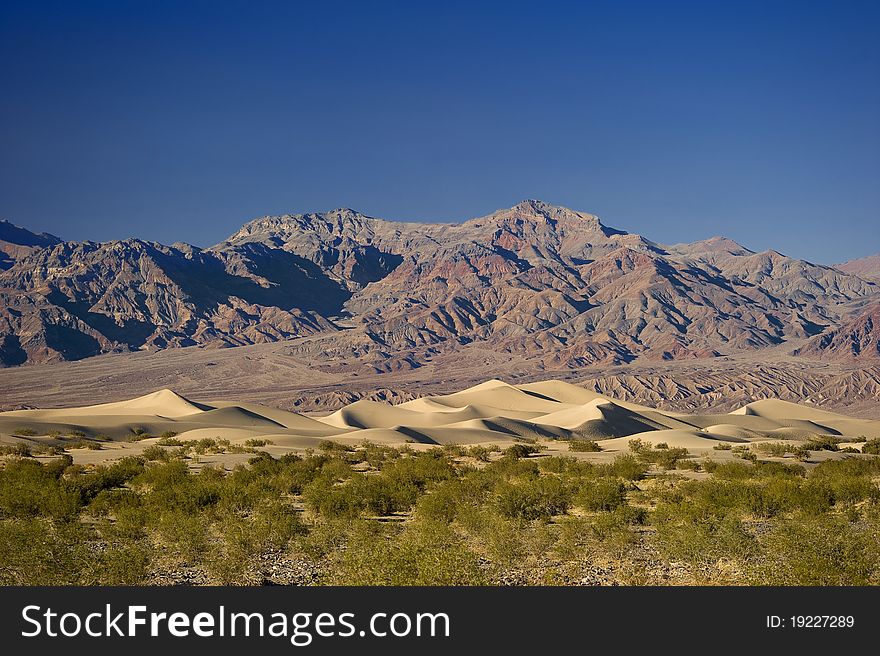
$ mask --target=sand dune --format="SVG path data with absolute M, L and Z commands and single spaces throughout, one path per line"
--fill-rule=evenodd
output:
M 267 439 L 270 453 L 318 447 L 326 438 L 349 446 L 367 442 L 396 445 L 491 444 L 503 445 L 523 441 L 550 441 L 587 438 L 599 441 L 607 452 L 626 450 L 634 436 L 654 444 L 663 443 L 700 452 L 723 442 L 740 443 L 771 439 L 804 440 L 831 435 L 853 444 L 880 436 L 880 421 L 854 419 L 818 408 L 771 399 L 751 402 L 729 414 L 685 415 L 618 400 L 560 381 L 547 381 L 516 386 L 495 379 L 455 393 L 421 398 L 397 405 L 367 400 L 356 401 L 326 416 L 310 417 L 254 403 L 198 403 L 165 389 L 127 401 L 72 408 L 24 410 L 0 413 L 0 440 L 62 443 L 68 438 L 98 438 L 116 443 L 106 444 L 105 458 L 138 451 L 157 440 L 142 440 L 137 448 L 126 446 L 133 438 L 173 433 L 182 441 L 216 437 L 238 444 L 254 438 Z

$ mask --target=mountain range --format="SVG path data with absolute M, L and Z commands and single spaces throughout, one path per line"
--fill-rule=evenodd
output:
M 328 373 L 361 370 L 381 373 L 419 368 L 438 356 L 481 349 L 510 354 L 533 363 L 536 370 L 703 358 L 773 349 L 824 360 L 860 361 L 880 358 L 880 256 L 827 267 L 770 251 L 756 252 L 723 237 L 683 244 L 664 244 L 606 226 L 594 215 L 532 200 L 461 223 L 406 223 L 372 218 L 346 208 L 322 213 L 262 217 L 250 222 L 220 244 L 204 249 L 181 243 L 166 245 L 135 239 L 104 242 L 70 242 L 0 222 L 0 363 L 6 366 L 80 359 L 104 353 L 193 346 L 226 347 L 289 340 L 288 351 Z

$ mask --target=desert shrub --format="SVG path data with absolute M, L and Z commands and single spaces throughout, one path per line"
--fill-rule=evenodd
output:
M 21 459 L 8 462 L 0 472 L 0 518 L 4 517 L 27 518 L 43 516 L 64 520 L 70 520 L 76 517 L 80 509 L 80 498 L 78 493 L 59 478 L 60 473 L 44 466 L 38 461 Z
M 789 445 L 782 443 L 771 443 L 767 442 L 765 443 L 758 443 L 754 445 L 755 449 L 765 454 L 776 457 L 784 457 L 789 450 Z
M 835 504 L 851 505 L 867 500 L 875 502 L 880 500 L 880 490 L 871 478 L 880 474 L 880 461 L 875 459 L 857 458 L 848 458 L 843 460 L 825 461 L 816 466 L 811 473 L 810 482 L 817 486 L 821 485 L 826 487 Z
M 346 460 L 357 462 L 366 462 L 371 468 L 379 469 L 384 463 L 398 459 L 403 455 L 400 449 L 383 445 L 375 444 L 365 440 L 357 448 L 351 455 L 346 455 Z
M 609 512 L 622 505 L 626 502 L 626 486 L 617 479 L 602 479 L 587 482 L 581 487 L 574 500 L 575 505 L 589 511 L 602 511 Z
M 751 471 L 756 475 L 762 477 L 779 476 L 793 478 L 803 478 L 806 474 L 806 469 L 801 465 L 793 463 L 783 463 L 762 461 L 756 462 Z
M 187 442 L 185 446 L 189 450 L 191 450 L 195 453 L 201 455 L 207 453 L 224 453 L 230 448 L 230 441 L 225 439 L 217 438 L 202 438 L 200 439 Z
M 373 515 L 383 516 L 411 509 L 419 496 L 419 488 L 412 482 L 403 478 L 392 479 L 384 475 L 372 475 L 356 474 L 343 489 L 345 495 L 352 499 L 352 504 Z
M 808 450 L 819 450 L 838 451 L 841 439 L 828 435 L 824 435 L 807 441 L 803 446 Z
M 321 440 L 318 445 L 318 449 L 327 453 L 332 453 L 336 452 L 347 453 L 355 451 L 353 447 L 330 440 Z
M 36 444 L 29 447 L 30 455 L 61 455 L 65 453 L 65 449 L 61 446 L 45 444 Z M 3 447 L 0 445 L 0 455 L 3 455 Z M 19 453 L 18 455 L 23 455 Z
M 123 508 L 135 508 L 141 506 L 141 499 L 139 495 L 133 491 L 128 489 L 103 489 L 98 492 L 91 501 L 88 506 L 88 510 L 89 514 L 99 517 L 113 515 Z
M 85 527 L 75 522 L 54 522 L 35 517 L 0 520 L 0 585 L 73 585 L 81 583 L 81 574 L 88 557 L 85 546 L 88 536 Z
M 271 440 L 259 438 L 252 438 L 245 440 L 244 445 L 250 447 L 260 447 L 269 445 L 273 444 Z
M 467 451 L 467 455 L 481 462 L 488 462 L 493 451 L 497 450 L 497 448 L 490 448 L 480 445 L 473 445 Z
M 814 516 L 809 513 L 802 513 L 775 525 L 768 535 L 761 538 L 761 559 L 752 574 L 753 583 L 763 585 L 807 585 L 824 586 L 865 585 L 876 582 L 880 558 L 876 536 L 864 527 L 853 525 L 844 518 L 833 515 Z
M 737 461 L 722 462 L 712 461 L 706 461 L 703 466 L 708 473 L 712 474 L 714 478 L 728 480 L 741 480 L 753 478 L 759 475 L 757 465 L 749 465 L 745 463 Z
M 569 451 L 580 452 L 599 452 L 603 450 L 599 443 L 593 440 L 579 439 L 572 439 L 568 441 Z
M 143 584 L 147 576 L 151 559 L 151 549 L 139 542 L 126 541 L 121 543 L 111 543 L 98 555 L 97 559 L 91 560 L 83 575 L 83 583 L 90 585 L 136 585 Z
M 681 503 L 660 503 L 653 514 L 652 522 L 656 528 L 656 539 L 661 552 L 671 558 L 683 560 L 692 564 L 703 563 L 712 563 L 723 558 L 747 558 L 755 551 L 755 540 L 745 529 L 739 518 L 733 513 L 718 514 L 691 502 L 686 501 Z
M 68 436 L 72 438 L 80 439 L 80 440 L 87 437 L 87 435 L 84 431 L 80 430 L 72 430 L 68 432 Z
M 642 440 L 641 438 L 629 439 L 629 449 L 634 454 L 643 462 L 656 464 L 666 469 L 674 469 L 678 461 L 688 457 L 688 451 L 684 448 L 669 448 L 667 443 L 662 443 L 658 444 L 657 448 L 652 448 L 651 444 Z
M 511 458 L 525 458 L 533 454 L 538 453 L 542 450 L 537 445 L 517 443 L 512 445 L 503 451 L 504 455 Z
M 600 473 L 611 476 L 617 476 L 624 479 L 634 481 L 643 479 L 646 475 L 648 469 L 646 465 L 633 455 L 627 454 L 622 454 L 617 456 L 611 464 L 597 467 L 597 469 Z
M 810 450 L 806 446 L 802 445 L 798 445 L 790 449 L 790 452 L 800 461 L 805 461 L 809 460 L 810 454 Z
M 609 547 L 618 549 L 626 547 L 638 541 L 638 536 L 632 527 L 646 524 L 648 514 L 646 510 L 624 503 L 617 506 L 610 512 L 604 512 L 592 518 L 589 525 L 592 538 Z
M 459 538 L 442 523 L 423 522 L 409 526 L 401 532 L 358 524 L 349 537 L 349 544 L 339 564 L 329 575 L 329 583 L 349 585 L 428 585 L 481 585 L 487 582 L 475 556 Z
M 811 475 L 818 478 L 832 478 L 867 477 L 880 475 L 880 460 L 872 458 L 854 458 L 849 457 L 839 460 L 828 460 L 820 463 L 812 470 Z
M 499 513 L 505 517 L 524 520 L 545 519 L 566 512 L 570 506 L 572 494 L 570 489 L 566 487 L 564 483 L 554 476 L 546 476 L 536 479 L 512 483 L 508 482 L 503 482 L 496 487 L 496 502 Z
M 732 448 L 731 444 L 730 444 L 726 442 L 719 442 L 719 443 L 715 445 L 714 444 L 712 448 L 715 450 L 731 450 Z
M 12 435 L 17 436 L 25 437 L 29 437 L 38 435 L 37 431 L 31 428 L 27 427 L 21 427 L 23 428 L 18 428 L 12 431 Z
M 210 468 L 203 469 L 196 475 L 191 474 L 184 462 L 176 460 L 165 463 L 151 464 L 140 474 L 132 479 L 131 486 L 143 494 L 144 505 L 153 513 L 157 514 L 165 511 L 178 510 L 195 513 L 218 502 L 221 497 L 222 473 Z
M 169 452 L 157 445 L 152 445 L 145 448 L 141 455 L 148 461 L 153 461 L 168 462 L 171 458 Z
M 155 444 L 156 446 L 169 447 L 179 447 L 184 445 L 184 442 L 176 438 L 176 433 L 172 431 L 167 431 Z
M 481 480 L 485 486 L 490 487 L 500 480 L 506 480 L 512 478 L 538 478 L 540 470 L 534 459 L 527 459 L 511 458 L 506 456 L 489 463 L 481 470 L 470 473 L 470 477 L 475 480 Z
M 451 479 L 455 476 L 455 469 L 449 457 L 441 450 L 433 450 L 410 457 L 397 459 L 384 465 L 381 471 L 383 476 L 400 485 L 411 485 L 423 491 L 428 483 Z
M 471 485 L 458 479 L 454 479 L 439 484 L 418 499 L 416 507 L 416 516 L 428 520 L 450 523 L 456 519 L 462 506 L 473 504 L 481 499 L 482 494 Z
M 316 478 L 304 486 L 302 494 L 305 503 L 312 511 L 325 517 L 334 518 L 350 518 L 357 517 L 361 512 L 363 507 L 359 500 L 354 498 L 349 487 L 335 483 L 331 478 L 324 475 Z
M 302 494 L 304 488 L 323 472 L 325 462 L 323 457 L 313 457 L 296 460 L 284 461 L 287 455 L 282 458 L 283 466 L 283 470 L 281 476 L 287 487 L 288 492 L 292 494 Z M 350 473 L 350 467 L 347 472 Z
M 595 466 L 593 463 L 579 460 L 571 456 L 552 456 L 541 459 L 538 463 L 538 467 L 541 472 L 553 473 L 578 478 L 592 478 L 595 474 Z
M 880 455 L 880 438 L 874 438 L 866 441 L 864 445 L 862 446 L 861 453 L 865 454 L 876 455 Z
M 66 448 L 71 449 L 79 449 L 98 450 L 102 450 L 103 448 L 100 442 L 89 440 L 80 439 L 66 444 Z
M 27 443 L 21 442 L 10 444 L 0 444 L 0 456 L 7 455 L 11 455 L 21 457 L 30 457 L 32 454 L 32 448 Z
M 738 445 L 731 448 L 731 452 L 740 458 L 747 461 L 756 462 L 757 460 L 757 455 L 752 451 L 748 445 Z
M 210 573 L 223 584 L 239 584 L 247 582 L 247 573 L 255 556 L 284 549 L 293 538 L 303 532 L 303 526 L 296 512 L 289 506 L 281 501 L 269 499 L 262 502 L 246 515 L 235 513 L 224 513 L 215 525 L 219 540 L 212 543 L 207 557 L 204 561 Z

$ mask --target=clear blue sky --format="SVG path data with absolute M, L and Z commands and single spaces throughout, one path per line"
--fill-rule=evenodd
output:
M 104 240 L 129 236 L 212 245 L 257 215 L 351 207 L 375 216 L 404 220 L 462 220 L 532 197 L 599 214 L 607 224 L 668 243 L 725 234 L 757 250 L 770 248 L 825 264 L 880 251 L 880 3 L 841 1 L 619 2 L 245 3 L 213 2 L 3 2 L 0 11 L 0 217 L 70 239 Z

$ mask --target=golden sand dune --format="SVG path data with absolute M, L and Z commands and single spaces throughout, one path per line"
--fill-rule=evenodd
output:
M 855 445 L 880 435 L 880 421 L 855 419 L 813 407 L 769 399 L 752 402 L 728 414 L 685 415 L 621 401 L 560 381 L 547 381 L 516 386 L 494 379 L 456 393 L 421 398 L 396 405 L 366 400 L 354 402 L 326 416 L 311 417 L 254 403 L 194 402 L 166 389 L 127 401 L 72 408 L 24 410 L 0 413 L 0 441 L 53 442 L 86 438 L 108 440 L 107 455 L 126 453 L 127 444 L 138 437 L 141 450 L 161 435 L 174 433 L 180 441 L 219 438 L 238 444 L 255 439 L 268 440 L 270 453 L 293 449 L 315 448 L 326 439 L 353 446 L 367 441 L 379 444 L 509 444 L 517 441 L 587 439 L 598 440 L 605 451 L 623 450 L 635 436 L 647 442 L 698 451 L 710 449 L 721 442 L 734 443 L 779 439 L 806 440 L 828 435 Z

